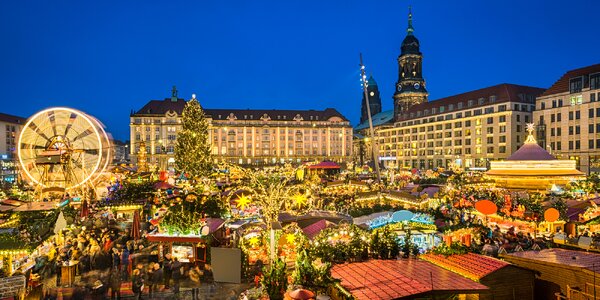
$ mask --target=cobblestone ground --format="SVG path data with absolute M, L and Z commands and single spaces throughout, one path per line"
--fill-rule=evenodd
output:
M 225 300 L 229 299 L 233 294 L 238 295 L 243 291 L 251 287 L 251 283 L 232 284 L 234 283 L 207 283 L 203 282 L 199 285 L 188 280 L 182 282 L 180 286 L 180 292 L 178 296 L 173 293 L 172 289 L 165 289 L 160 285 L 160 291 L 158 292 L 150 298 L 147 292 L 143 294 L 142 299 L 168 299 L 172 300 L 176 299 L 187 300 L 217 300 L 221 299 Z M 45 280 L 43 285 L 38 288 L 31 291 L 26 298 L 33 300 L 41 299 L 43 294 L 43 290 L 57 290 L 55 276 Z M 58 297 L 59 300 L 66 300 L 71 298 L 67 291 L 65 294 L 59 292 Z M 133 299 L 133 296 L 129 295 L 123 295 L 121 299 Z M 193 294 L 193 289 L 196 288 L 198 297 L 194 299 Z

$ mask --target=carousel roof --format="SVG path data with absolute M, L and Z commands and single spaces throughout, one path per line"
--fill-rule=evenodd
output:
M 505 160 L 517 161 L 518 160 L 533 160 L 537 161 L 550 160 L 555 160 L 557 159 L 536 143 L 525 143 L 515 152 L 509 157 Z

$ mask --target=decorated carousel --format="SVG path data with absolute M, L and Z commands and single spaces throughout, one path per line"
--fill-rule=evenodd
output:
M 534 124 L 530 122 L 527 126 L 528 136 L 524 144 L 520 148 L 504 161 L 492 161 L 490 168 L 486 175 L 495 181 L 497 185 L 504 188 L 513 189 L 537 190 L 546 191 L 551 189 L 553 185 L 565 185 L 574 180 L 583 179 L 584 174 L 576 169 L 576 161 L 572 160 L 558 160 L 544 149 L 538 145 L 533 135 L 534 129 Z

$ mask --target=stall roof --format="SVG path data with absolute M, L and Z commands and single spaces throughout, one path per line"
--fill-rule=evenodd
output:
M 487 256 L 471 253 L 447 256 L 429 253 L 418 256 L 422 259 L 448 270 L 460 270 L 459 273 L 468 278 L 474 280 L 479 280 L 484 277 L 505 267 L 510 265 L 509 263 Z
M 416 259 L 406 260 L 371 260 L 364 262 L 350 263 L 335 265 L 332 269 L 332 276 L 341 280 L 341 285 L 358 299 L 373 300 L 386 299 L 411 298 L 417 295 L 429 292 L 448 292 L 474 294 L 488 291 L 486 286 L 425 261 Z
M 329 161 L 324 161 L 317 164 L 307 166 L 308 169 L 340 169 L 340 167 L 337 163 Z
M 551 249 L 546 249 L 539 251 L 526 251 L 510 253 L 505 255 L 518 258 L 532 260 L 547 264 L 562 265 L 586 269 L 592 271 L 594 270 L 594 266 L 600 266 L 600 254 L 588 252 L 553 248 Z
M 58 207 L 59 202 L 28 202 L 25 204 L 17 207 L 12 211 L 37 211 L 48 210 L 52 210 Z
M 322 219 L 302 229 L 305 235 L 311 240 L 320 233 L 324 229 L 336 226 L 336 224 L 323 219 Z

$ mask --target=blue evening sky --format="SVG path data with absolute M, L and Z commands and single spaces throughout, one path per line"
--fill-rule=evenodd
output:
M 415 34 L 419 39 L 424 57 L 423 70 L 431 100 L 505 82 L 543 87 L 548 87 L 569 69 L 600 63 L 599 15 L 600 1 L 429 1 L 423 0 L 333 1 L 293 0 L 263 1 L 29 1 L 0 1 L 0 111 L 27 117 L 48 106 L 68 106 L 82 110 L 102 120 L 116 139 L 128 139 L 130 109 L 139 110 L 148 100 L 168 98 L 173 84 L 179 88 L 179 96 L 188 99 L 195 92 L 205 108 L 321 109 L 334 107 L 356 124 L 360 113 L 359 52 L 363 53 L 368 72 L 373 74 L 381 90 L 384 109 L 391 109 L 400 44 L 406 33 L 408 5 L 413 7 Z

